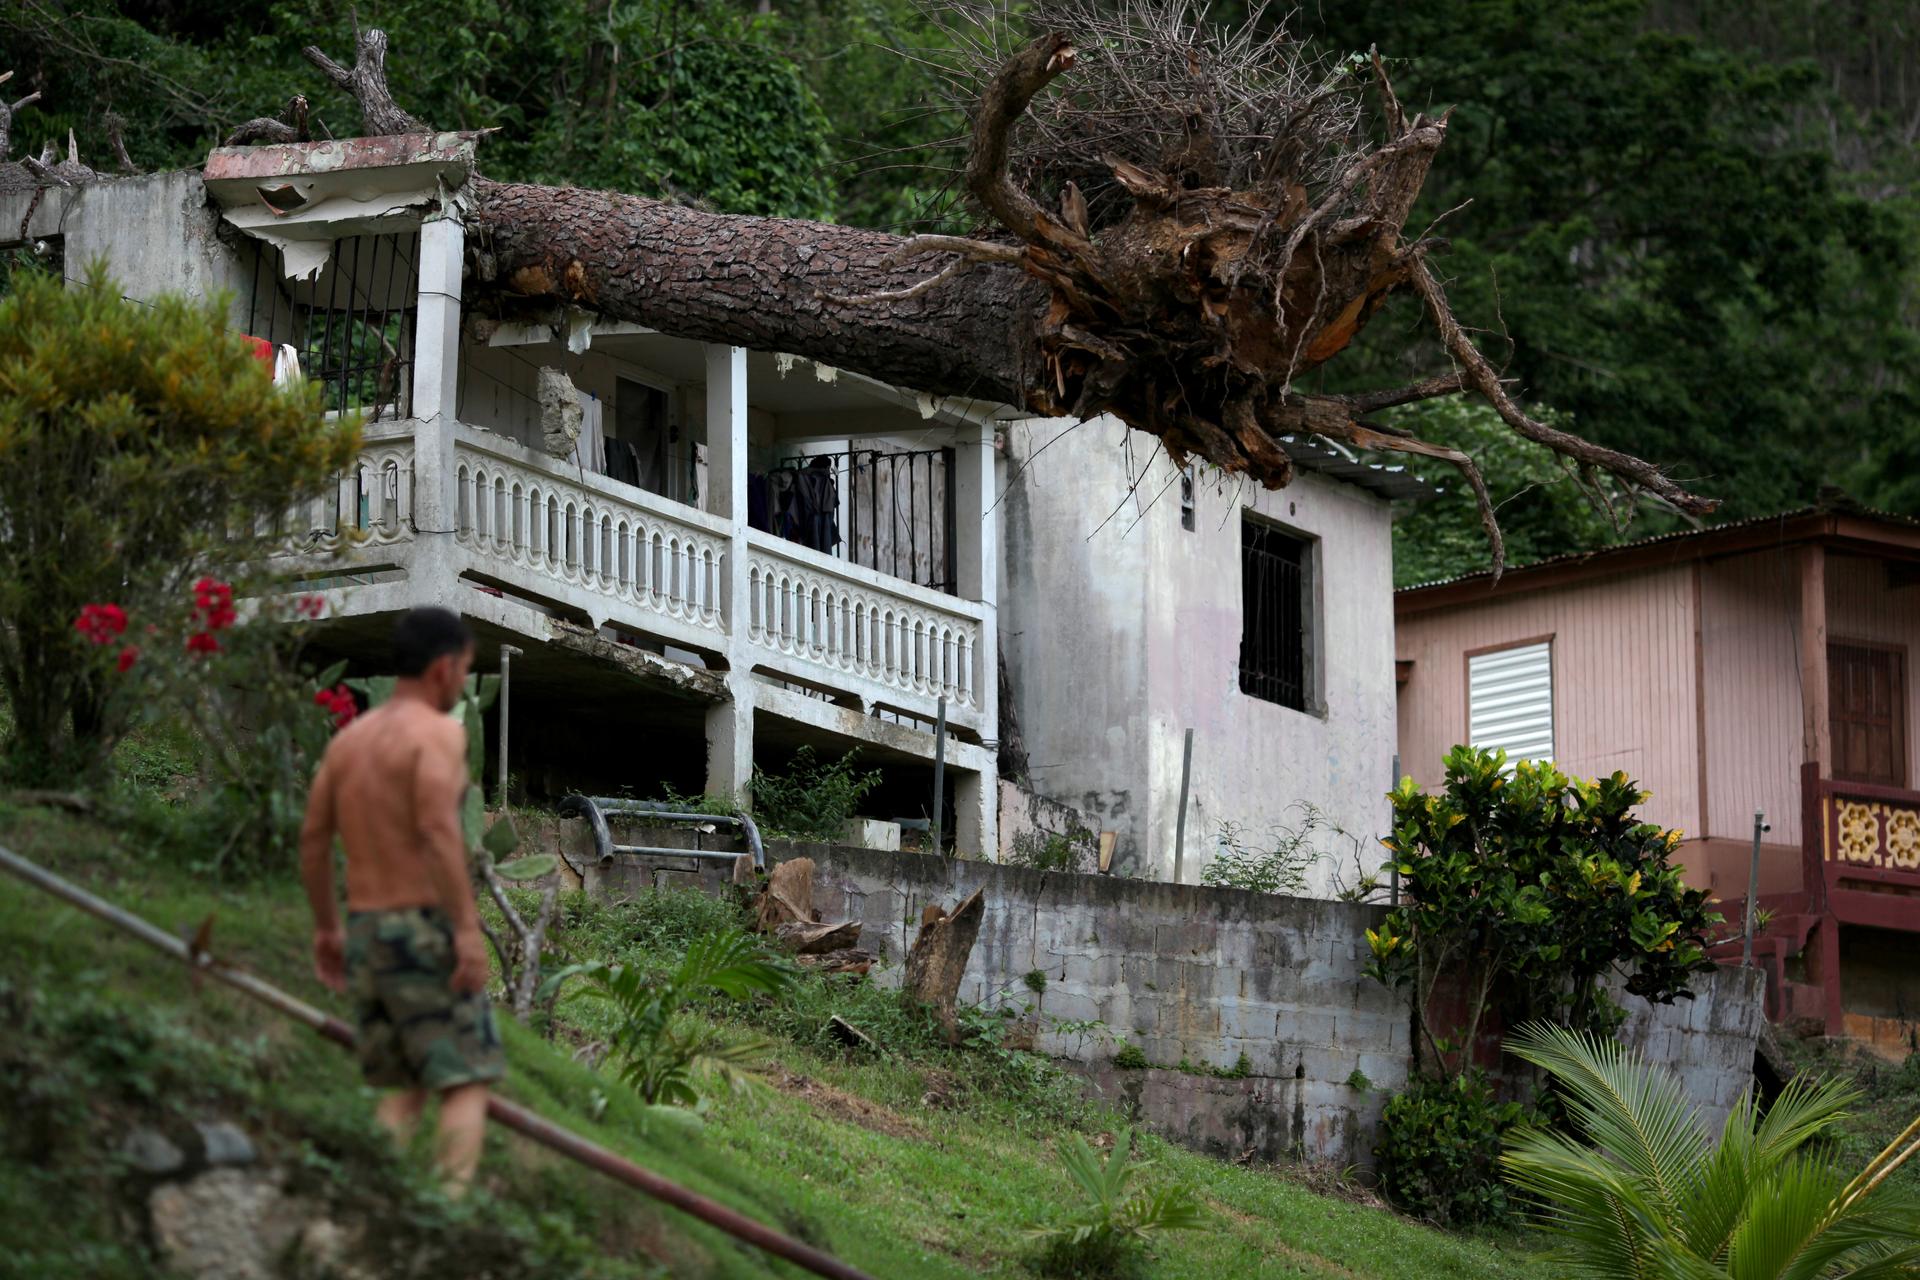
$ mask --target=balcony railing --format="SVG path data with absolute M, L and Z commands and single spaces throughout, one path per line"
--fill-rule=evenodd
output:
M 522 598 L 708 652 L 739 646 L 733 658 L 820 691 L 852 693 L 873 706 L 931 720 L 943 695 L 955 724 L 982 729 L 992 714 L 981 698 L 984 606 L 852 564 L 761 532 L 747 533 L 745 627 L 725 615 L 726 580 L 731 543 L 728 523 L 688 506 L 551 460 L 506 439 L 463 426 L 456 428 L 453 485 L 457 573 L 508 588 Z M 399 423 L 370 438 L 357 465 L 319 496 L 289 514 L 279 531 L 293 553 L 340 550 L 415 541 L 415 505 L 431 475 L 417 471 L 412 423 Z M 406 546 L 380 551 L 380 563 L 415 572 L 421 563 Z
M 914 586 L 756 531 L 749 534 L 748 592 L 750 613 L 747 635 L 753 643 L 829 683 L 844 684 L 850 676 L 882 694 L 908 695 L 918 712 L 944 694 L 962 719 L 974 718 L 981 710 L 977 694 L 981 615 L 979 607 L 928 588 Z
M 1818 812 L 1817 827 L 1822 843 L 1819 851 L 1827 899 L 1842 921 L 1920 931 L 1920 792 L 1815 777 L 1810 788 Z
M 593 475 L 582 475 L 511 443 L 463 433 L 456 446 L 457 540 L 482 562 L 475 567 L 519 582 L 537 591 L 562 586 L 579 589 L 696 631 L 725 634 L 721 588 L 728 541 L 725 525 L 693 508 Z

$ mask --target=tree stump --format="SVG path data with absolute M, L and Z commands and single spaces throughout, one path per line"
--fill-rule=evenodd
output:
M 783 924 L 811 925 L 818 921 L 813 906 L 813 877 L 815 865 L 812 859 L 797 858 L 775 866 L 758 901 L 756 914 L 758 931 L 766 934 L 775 935 Z
M 984 901 L 978 889 L 959 904 L 950 914 L 937 904 L 931 904 L 924 910 L 922 925 L 908 953 L 905 969 L 904 991 L 933 1009 L 950 1043 L 958 1043 L 959 1034 L 955 1008 L 959 986 L 984 916 Z

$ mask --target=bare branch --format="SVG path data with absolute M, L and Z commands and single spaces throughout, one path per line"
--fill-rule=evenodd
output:
M 1002 67 L 979 102 L 965 178 L 970 191 L 1004 227 L 1029 244 L 1049 239 L 1043 231 L 1052 220 L 1026 192 L 1014 185 L 1009 176 L 1010 137 L 1015 124 L 1026 111 L 1034 96 L 1075 63 L 1078 53 L 1070 37 L 1056 33 L 1036 39 Z
M 108 143 L 115 159 L 117 171 L 123 174 L 133 175 L 140 172 L 128 153 L 124 139 L 125 119 L 116 112 L 108 111 L 103 118 Z
M 0 100 L 0 162 L 4 162 L 10 152 L 11 129 L 14 115 L 21 109 L 38 101 L 41 96 L 40 91 L 36 90 L 14 101 L 10 105 Z M 7 71 L 4 77 L 11 78 L 13 71 Z
M 1463 375 L 1515 432 L 1581 464 L 1596 467 L 1650 493 L 1676 509 L 1691 515 L 1705 515 L 1716 509 L 1719 502 L 1692 493 L 1679 486 L 1654 465 L 1549 426 L 1528 416 L 1509 396 L 1491 365 L 1473 344 L 1452 313 L 1442 289 L 1424 262 L 1416 263 L 1411 277 L 1446 348 L 1462 366 Z
M 357 33 L 355 66 L 350 71 L 336 63 L 316 46 L 309 46 L 302 50 L 303 56 L 360 105 L 365 133 L 372 136 L 434 132 L 432 127 L 398 106 L 388 88 L 385 61 L 388 44 L 387 34 L 377 27 Z
M 1370 414 L 1386 408 L 1457 394 L 1467 389 L 1469 385 L 1465 374 L 1457 371 L 1432 377 L 1417 383 L 1396 389 L 1352 394 L 1342 398 L 1356 416 Z

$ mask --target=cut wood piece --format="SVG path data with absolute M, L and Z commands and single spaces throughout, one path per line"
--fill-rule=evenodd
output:
M 854 947 L 858 941 L 862 926 L 857 920 L 833 923 L 806 923 L 790 922 L 779 925 L 775 931 L 776 938 L 784 945 L 801 955 L 820 954 Z
M 904 991 L 932 1008 L 941 1024 L 950 1043 L 957 1043 L 959 1036 L 955 1007 L 959 986 L 985 913 L 982 892 L 976 889 L 949 914 L 935 905 L 923 912 L 923 924 L 908 953 L 905 969 Z
M 796 963 L 802 968 L 812 972 L 833 975 L 861 976 L 867 974 L 878 958 L 873 952 L 858 948 L 848 948 L 820 954 L 803 954 L 796 957 Z
M 861 1047 L 877 1050 L 878 1047 L 871 1037 L 837 1014 L 829 1019 L 829 1029 L 836 1039 L 851 1047 Z
M 812 859 L 798 858 L 774 866 L 757 905 L 757 927 L 761 933 L 774 934 L 782 924 L 810 924 L 815 922 L 813 907 L 813 876 L 815 865 Z

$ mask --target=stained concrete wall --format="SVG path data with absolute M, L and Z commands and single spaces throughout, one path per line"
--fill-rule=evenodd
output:
M 290 314 L 275 287 L 275 267 L 271 253 L 256 282 L 251 244 L 238 251 L 218 235 L 219 213 L 209 205 L 198 171 L 180 170 L 44 190 L 28 225 L 27 241 L 60 236 L 66 277 L 81 280 L 91 265 L 101 263 L 124 294 L 140 302 L 170 293 L 202 298 L 230 294 L 232 323 L 242 329 L 249 318 L 249 291 L 259 289 L 254 331 L 267 334 L 269 309 L 279 306 L 279 333 L 291 330 Z M 0 193 L 0 242 L 17 233 L 35 192 L 23 190 Z
M 1390 507 L 1374 494 L 1308 473 L 1280 492 L 1203 476 L 1194 496 L 1193 529 L 1184 528 L 1177 472 L 1165 455 L 1109 418 L 1073 426 L 1049 420 L 1008 424 L 1003 478 L 1002 641 L 1034 790 L 1088 812 L 1118 836 L 1114 866 L 1135 876 L 1173 880 L 1184 732 L 1195 730 L 1193 781 L 1181 880 L 1195 884 L 1229 823 L 1257 843 L 1301 822 L 1300 804 L 1311 804 L 1355 839 L 1327 835 L 1308 890 L 1324 897 L 1377 864 L 1372 840 L 1384 829 L 1395 745 Z M 1298 711 L 1242 694 L 1237 680 L 1243 609 L 1240 564 L 1243 511 L 1255 514 L 1314 542 L 1314 690 L 1309 710 Z

